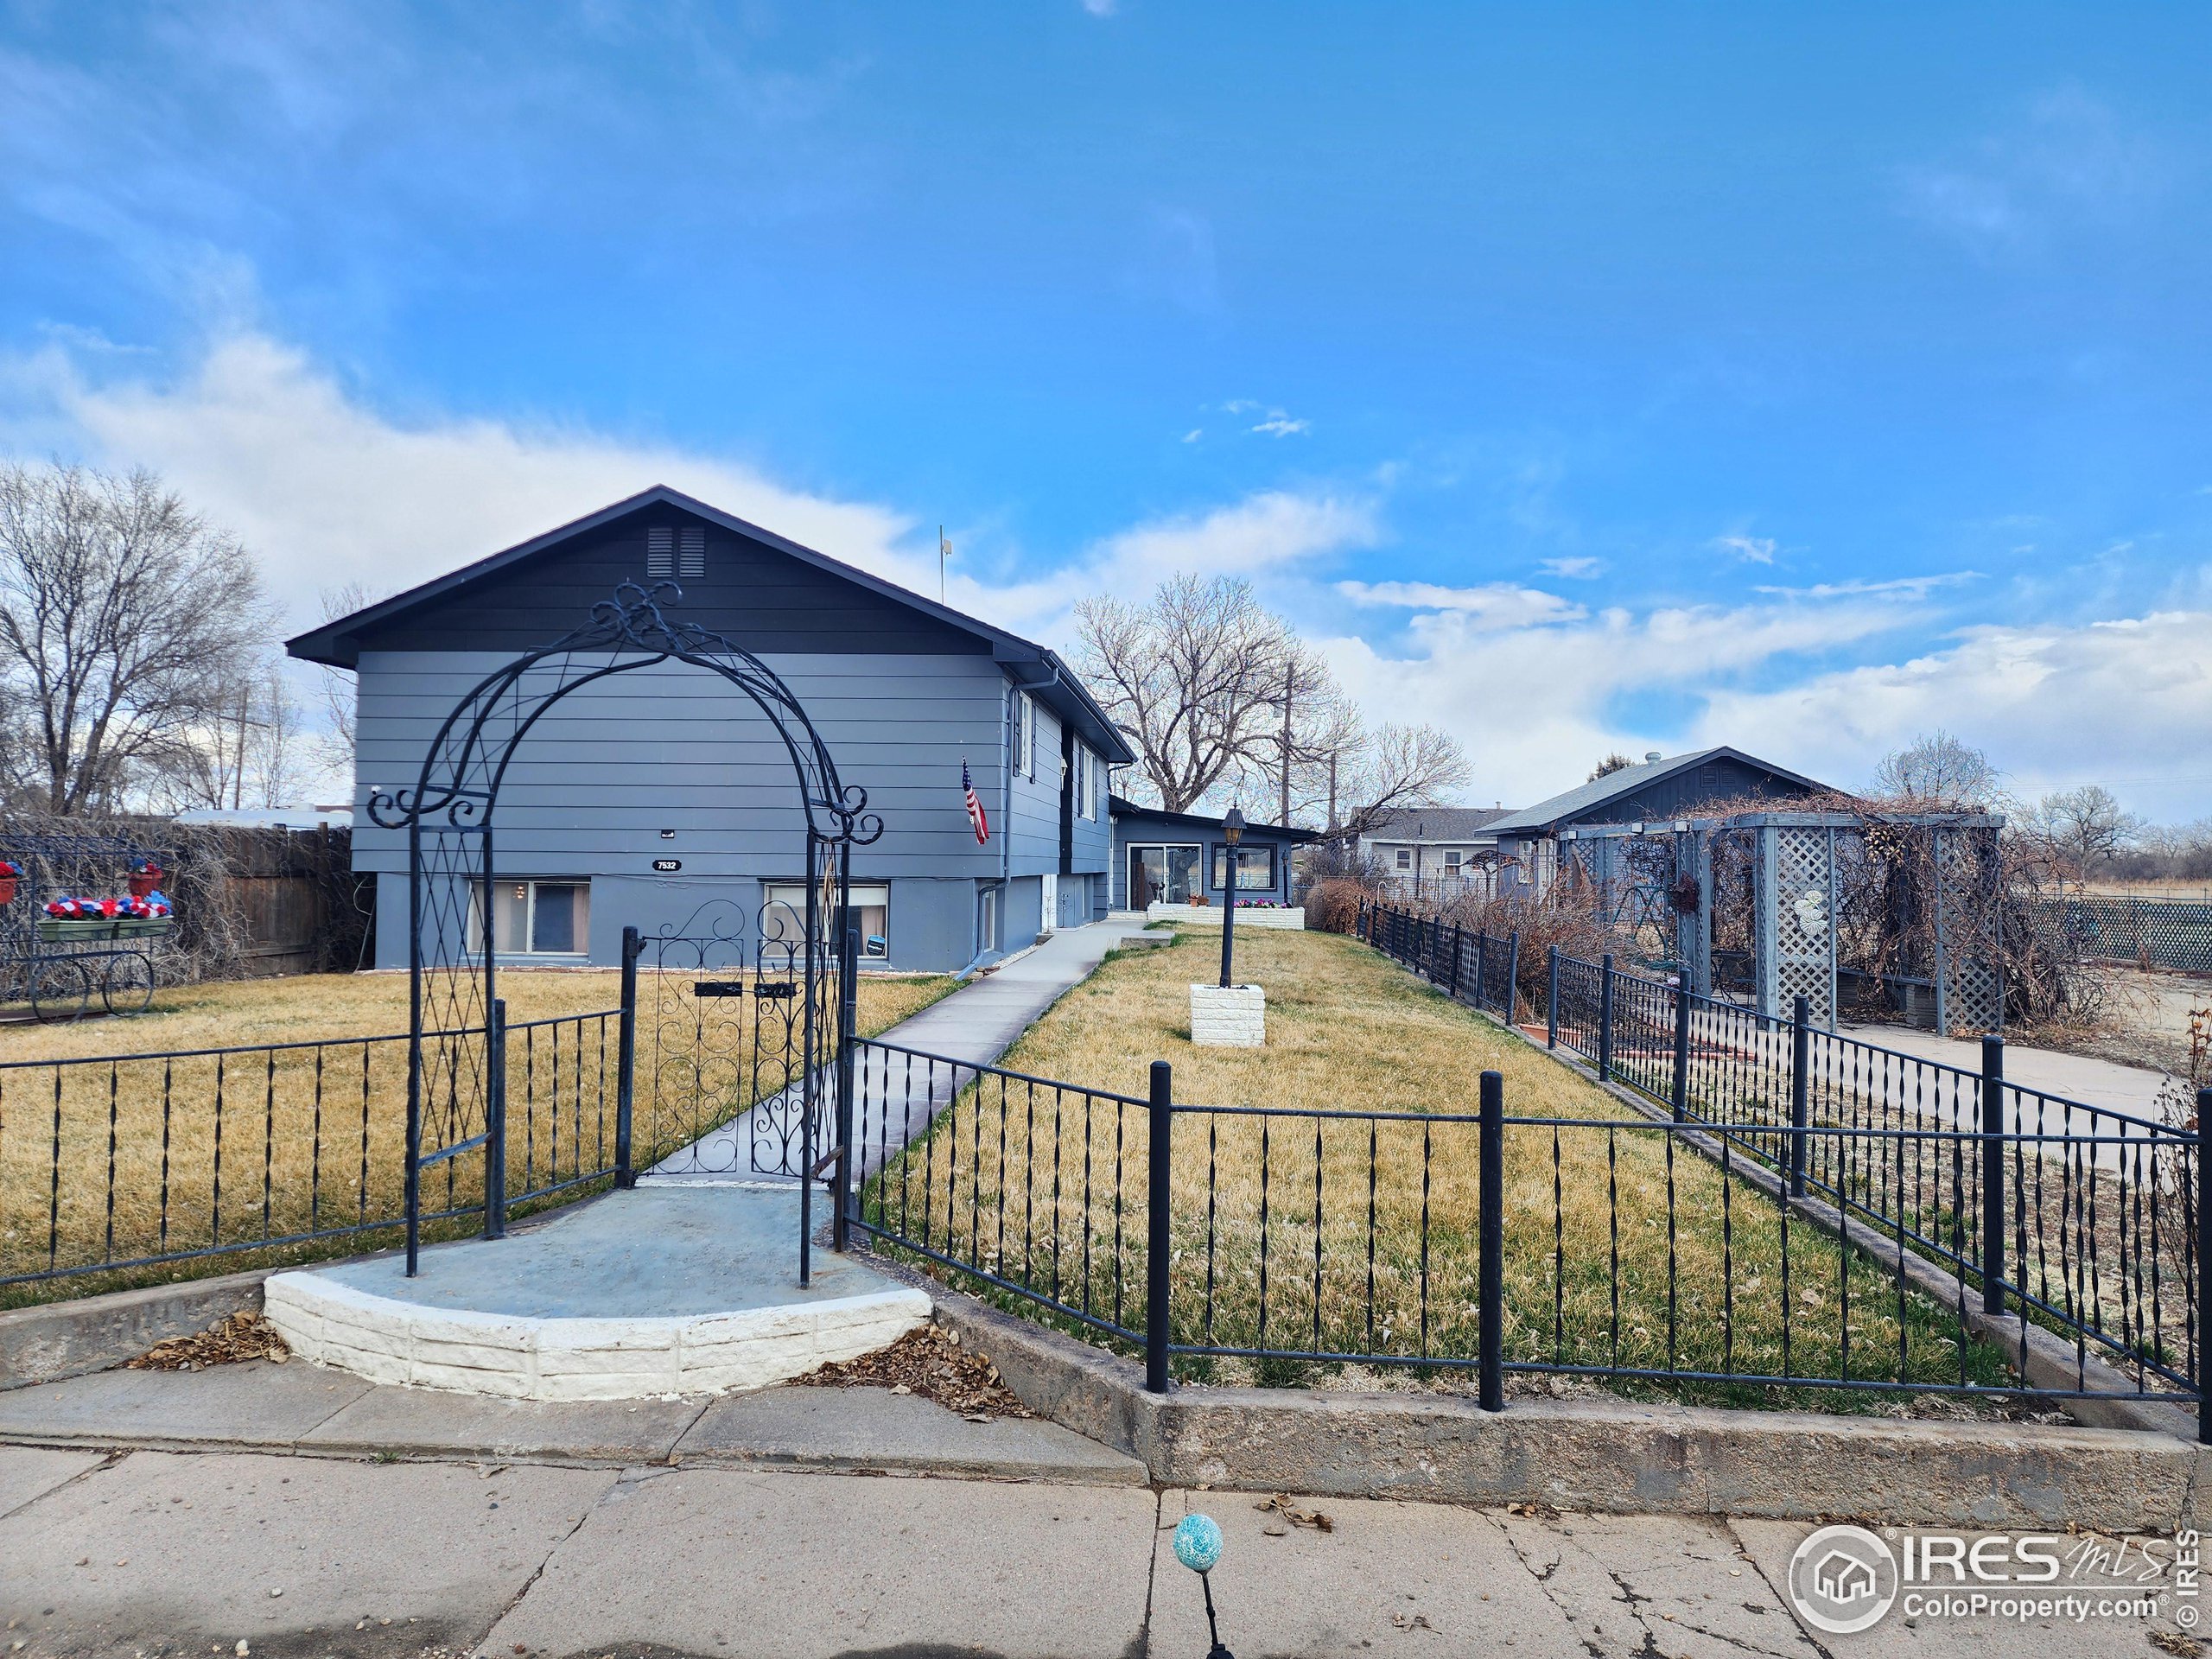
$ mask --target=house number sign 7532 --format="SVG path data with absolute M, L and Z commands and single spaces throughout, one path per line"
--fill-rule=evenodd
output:
M 652 868 L 655 873 L 671 874 L 679 872 L 683 867 L 681 860 L 674 858 L 659 858 L 652 861 Z

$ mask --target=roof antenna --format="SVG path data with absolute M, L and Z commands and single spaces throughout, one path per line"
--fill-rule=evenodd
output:
M 954 550 L 944 533 L 944 528 L 941 524 L 939 532 L 940 573 L 940 604 L 946 602 L 946 565 Z

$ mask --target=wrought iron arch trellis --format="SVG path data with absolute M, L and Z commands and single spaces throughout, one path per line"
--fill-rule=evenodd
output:
M 451 1161 L 469 1151 L 484 1152 L 487 1222 L 503 1173 L 503 1058 L 497 1028 L 494 817 L 499 791 L 516 750 L 541 717 L 569 695 L 605 678 L 674 662 L 713 672 L 747 696 L 772 725 L 791 762 L 804 819 L 807 900 L 804 922 L 804 1048 L 800 1058 L 806 1122 L 812 1125 L 825 1058 L 851 982 L 840 969 L 850 925 L 848 893 L 851 849 L 876 841 L 884 828 L 860 786 L 842 784 L 827 745 L 791 689 L 762 660 L 722 635 L 664 615 L 662 602 L 681 599 L 681 588 L 665 581 L 649 588 L 625 582 L 573 632 L 487 674 L 457 702 L 430 743 L 414 788 L 373 791 L 367 808 L 376 824 L 409 832 L 410 1025 L 405 1157 L 407 1274 L 417 1272 L 423 1169 Z M 812 1183 L 819 1170 L 801 1170 L 802 1255 Z M 435 1111 L 442 1144 L 425 1152 L 424 1128 Z

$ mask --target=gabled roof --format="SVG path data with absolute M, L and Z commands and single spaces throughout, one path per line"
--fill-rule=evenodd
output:
M 1422 807 L 1403 809 L 1382 815 L 1364 835 L 1364 839 L 1452 842 L 1494 839 L 1491 825 L 1510 815 L 1506 808 Z
M 1541 832 L 1632 794 L 1651 784 L 1719 759 L 1730 759 L 1813 792 L 1830 792 L 1827 785 L 1726 746 L 1721 746 L 1683 755 L 1639 763 L 1611 772 L 1527 808 L 1510 813 L 1490 826 L 1494 834 Z
M 1139 804 L 1118 795 L 1109 795 L 1109 813 L 1116 817 L 1135 817 L 1183 827 L 1220 831 L 1223 826 L 1222 817 L 1171 811 Z M 1321 832 L 1292 826 L 1272 825 L 1253 822 L 1246 824 L 1245 833 L 1260 833 L 1276 839 L 1295 842 L 1313 842 L 1320 838 Z
M 1041 677 L 1014 673 L 1014 681 L 1052 708 L 1113 764 L 1128 764 L 1136 759 L 1125 740 L 1073 672 L 1049 649 L 777 534 L 666 486 L 659 485 L 294 638 L 285 645 L 289 656 L 348 669 L 356 665 L 362 634 L 404 618 L 575 538 L 652 505 L 668 505 L 987 641 L 994 659 L 1013 668 L 1027 664 L 1046 671 Z

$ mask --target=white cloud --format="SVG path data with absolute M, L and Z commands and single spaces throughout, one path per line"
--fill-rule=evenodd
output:
M 1270 411 L 1268 417 L 1249 429 L 1254 433 L 1280 437 L 1305 433 L 1310 429 L 1310 420 L 1288 418 L 1281 410 Z
M 1102 18 L 1109 17 L 1116 14 L 1118 0 L 1082 0 L 1083 10 L 1090 16 Z
M 1715 691 L 1694 728 L 1700 741 L 1729 741 L 1761 752 L 1789 756 L 1799 768 L 1846 785 L 1864 781 L 1881 755 L 1920 732 L 1941 727 L 1990 752 L 2024 794 L 2078 781 L 2106 779 L 2135 808 L 2158 818 L 2187 818 L 2203 810 L 2212 793 L 2203 776 L 2204 734 L 2212 728 L 2212 613 L 2173 611 L 2054 627 L 1982 626 L 1961 631 L 1938 649 L 1903 662 L 1837 670 L 1782 689 Z
M 1904 206 L 1910 214 L 1984 254 L 2029 245 L 2074 223 L 2107 227 L 2147 203 L 2164 185 L 2171 170 L 2160 146 L 2146 135 L 2129 128 L 2109 107 L 2075 87 L 2063 87 L 2038 98 L 2021 119 L 1975 142 L 1967 150 L 1942 162 L 1911 168 L 1903 175 Z
M 1730 534 L 1713 538 L 1712 544 L 1717 550 L 1730 553 L 1746 563 L 1772 565 L 1778 550 L 1776 539 L 1756 537 L 1743 534 Z
M 935 553 L 902 546 L 916 522 L 891 508 L 791 490 L 741 464 L 559 427 L 474 419 L 400 423 L 368 408 L 297 352 L 263 336 L 246 334 L 218 342 L 189 373 L 173 382 L 87 379 L 74 359 L 52 348 L 0 367 L 0 398 L 28 416 L 10 423 L 19 454 L 53 447 L 108 465 L 151 467 L 207 516 L 239 535 L 261 560 L 270 586 L 296 626 L 315 620 L 317 592 L 353 580 L 382 594 L 402 589 L 658 483 L 668 483 L 834 556 L 921 588 L 935 587 Z
M 1412 609 L 1450 613 L 1470 627 L 1503 628 L 1576 620 L 1586 614 L 1583 607 L 1554 594 L 1509 583 L 1498 583 L 1473 588 L 1450 588 L 1426 582 L 1345 581 L 1336 583 L 1336 590 L 1357 606 Z
M 1968 570 L 1882 580 L 1851 580 L 1840 582 L 1819 583 L 1802 588 L 1760 585 L 1752 590 L 1762 595 L 1821 600 L 1857 596 L 1891 596 L 1911 600 L 1921 600 L 1936 589 L 1957 586 L 1980 578 L 1980 572 Z
M 1276 491 L 1254 494 L 1236 504 L 1199 514 L 1156 519 L 1109 537 L 1089 550 L 1082 563 L 1091 575 L 1124 586 L 1131 581 L 1153 582 L 1180 570 L 1254 576 L 1302 563 L 1321 555 L 1376 545 L 1382 533 L 1375 504 L 1362 498 Z
M 1547 574 L 1565 579 L 1578 580 L 1593 579 L 1603 572 L 1605 567 L 1604 560 L 1592 556 L 1567 556 L 1546 559 L 1540 562 L 1540 569 Z
M 57 345 L 0 364 L 0 453 L 76 455 L 109 467 L 151 467 L 212 520 L 238 534 L 256 554 L 291 626 L 314 622 L 321 590 L 357 581 L 378 596 L 396 592 L 662 482 L 923 594 L 938 591 L 937 543 L 915 516 L 890 506 L 793 489 L 739 461 L 549 423 L 452 418 L 400 421 L 371 407 L 299 352 L 264 335 L 241 333 L 219 340 L 188 372 L 168 382 L 130 373 L 88 372 L 86 356 Z M 1052 569 L 1007 581 L 953 571 L 945 590 L 951 604 L 1013 628 L 1054 639 L 1073 599 L 1087 592 L 1143 590 L 1179 569 L 1261 577 L 1336 551 L 1375 545 L 1382 535 L 1376 504 L 1362 496 L 1268 490 L 1208 511 L 1150 519 L 1079 550 Z
M 1194 428 L 1185 434 L 1180 442 L 1185 444 L 1196 442 L 1203 436 L 1203 429 Z

